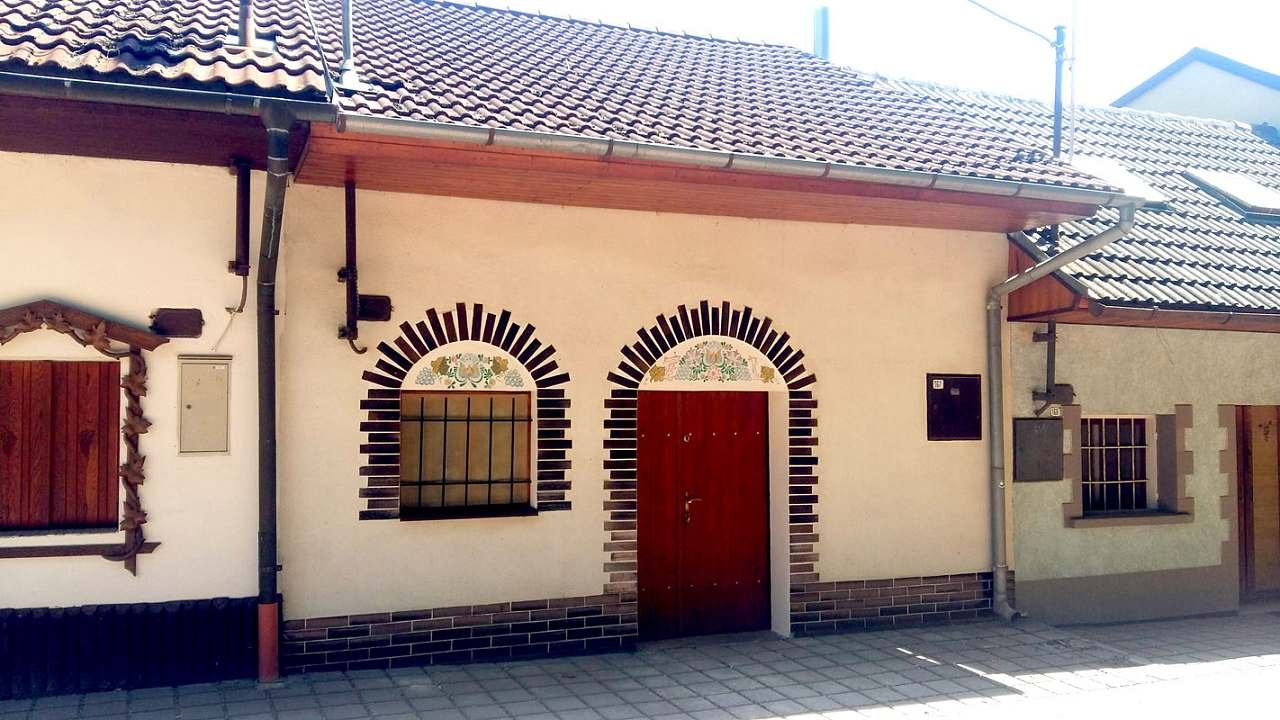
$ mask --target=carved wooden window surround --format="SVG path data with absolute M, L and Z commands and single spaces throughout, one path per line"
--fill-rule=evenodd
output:
M 121 562 L 130 573 L 136 574 L 137 555 L 152 552 L 160 543 L 146 541 L 144 529 L 148 514 L 143 510 L 139 489 L 145 478 L 144 468 L 145 458 L 140 452 L 139 439 L 149 430 L 150 422 L 143 416 L 142 399 L 147 393 L 146 378 L 147 368 L 143 353 L 166 343 L 167 339 L 144 330 L 117 323 L 81 310 L 48 299 L 0 310 L 0 347 L 25 333 L 45 329 L 65 334 L 82 346 L 93 349 L 111 359 L 128 361 L 127 370 L 120 383 L 126 406 L 121 432 L 126 454 L 118 472 L 124 495 L 119 524 L 125 535 L 123 543 L 0 547 L 0 558 L 47 557 L 98 555 L 110 560 Z

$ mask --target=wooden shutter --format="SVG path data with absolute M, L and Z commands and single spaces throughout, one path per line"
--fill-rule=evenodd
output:
M 8 529 L 38 528 L 48 525 L 49 443 L 49 421 L 47 400 L 50 386 L 49 363 L 31 362 L 0 362 L 0 527 Z
M 32 528 L 115 527 L 118 515 L 119 402 L 119 364 L 108 362 L 72 362 L 24 361 L 0 363 L 0 528 Z

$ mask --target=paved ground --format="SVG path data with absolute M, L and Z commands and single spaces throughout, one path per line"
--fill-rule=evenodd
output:
M 994 622 L 790 640 L 761 636 L 648 644 L 638 653 L 483 665 L 317 674 L 290 678 L 282 687 L 264 690 L 245 682 L 0 702 L 0 720 L 259 718 L 263 720 L 378 718 L 446 720 L 628 720 L 646 718 L 677 720 L 851 720 L 864 717 L 1015 717 L 1088 719 L 1114 717 L 1278 717 L 1280 676 L 1280 612 L 1259 612 L 1235 617 L 1060 630 L 1026 620 L 1012 626 Z

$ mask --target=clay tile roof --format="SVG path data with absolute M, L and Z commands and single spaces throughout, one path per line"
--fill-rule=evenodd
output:
M 1110 187 L 1087 175 L 1051 162 L 1020 160 L 1021 144 L 918 94 L 908 93 L 790 47 L 684 35 L 432 0 L 357 0 L 354 45 L 361 78 L 372 90 L 339 98 L 344 110 L 368 115 L 647 142 L 675 146 L 1105 190 Z M 340 62 L 340 0 L 314 0 L 322 39 L 332 68 Z
M 1133 231 L 1126 237 L 1065 268 L 1064 279 L 1083 290 L 1089 298 L 1108 304 L 1193 310 L 1280 312 L 1280 225 L 1251 220 L 1186 177 L 1183 172 L 1189 168 L 1226 171 L 1246 175 L 1273 189 L 1280 189 L 1280 149 L 1240 123 L 1110 107 L 1078 107 L 1073 125 L 1067 122 L 1066 137 L 1077 155 L 1110 158 L 1169 198 L 1166 209 L 1139 209 Z M 931 99 L 972 120 L 1040 148 L 1051 146 L 1051 107 L 1036 101 L 904 81 L 891 81 L 896 88 Z M 1062 226 L 1062 249 L 1115 223 L 1115 211 L 1104 210 L 1094 217 Z M 1032 235 L 1040 252 L 1051 252 L 1046 232 Z
M 239 0 L 0 0 L 0 69 L 144 84 L 155 84 L 317 100 L 325 100 L 325 81 L 319 52 L 308 16 L 306 0 L 256 1 L 259 36 L 275 41 L 271 51 L 252 52 L 228 46 L 228 34 L 234 39 L 238 26 Z
M 431 0 L 356 0 L 355 48 L 362 79 L 372 85 L 369 91 L 337 98 L 345 111 L 385 117 L 608 138 L 682 147 L 1109 191 L 1107 183 L 1063 165 L 1029 156 L 1022 142 L 931 99 L 823 61 L 794 48 L 646 30 Z M 323 100 L 327 95 L 320 44 L 332 70 L 339 66 L 341 0 L 255 0 L 261 34 L 276 43 L 269 52 L 253 53 L 227 45 L 237 25 L 239 0 L 0 0 L 0 69 Z

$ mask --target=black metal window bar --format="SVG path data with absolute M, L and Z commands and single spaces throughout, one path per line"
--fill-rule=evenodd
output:
M 406 391 L 401 393 L 400 496 L 401 519 L 419 519 L 533 514 L 537 511 L 531 504 L 530 393 Z
M 1145 511 L 1150 508 L 1148 489 L 1148 435 L 1147 421 L 1142 418 L 1086 418 L 1081 420 L 1082 510 L 1087 514 Z

